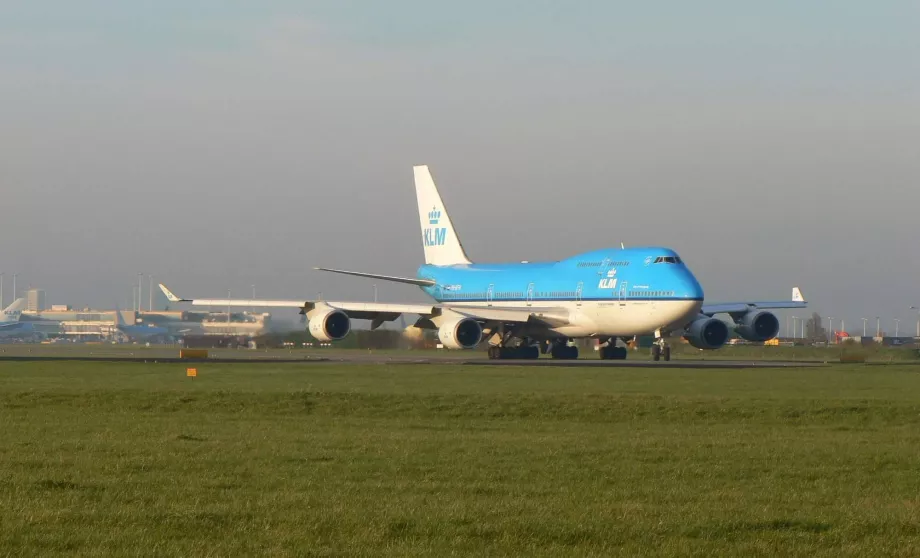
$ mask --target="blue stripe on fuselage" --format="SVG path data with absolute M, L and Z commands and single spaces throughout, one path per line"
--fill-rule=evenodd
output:
M 445 266 L 422 265 L 418 271 L 418 277 L 436 281 L 437 285 L 423 288 L 426 293 L 439 302 L 520 301 L 593 301 L 626 300 L 636 301 L 703 300 L 702 288 L 690 270 L 682 263 L 654 263 L 657 258 L 680 259 L 674 251 L 668 248 L 650 247 L 641 248 L 600 250 L 581 254 L 556 262 L 484 264 Z

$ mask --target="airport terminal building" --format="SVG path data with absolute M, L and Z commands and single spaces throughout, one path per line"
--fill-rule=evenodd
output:
M 119 310 L 122 324 L 143 326 L 148 325 L 167 329 L 170 337 L 177 339 L 190 335 L 199 336 L 221 336 L 254 337 L 271 331 L 271 315 L 267 313 L 234 312 L 228 316 L 227 312 L 145 311 Z M 35 331 L 47 337 L 67 338 L 76 341 L 114 340 L 119 336 L 115 310 L 73 309 L 68 306 L 54 305 L 50 309 L 24 312 L 21 320 L 30 322 Z

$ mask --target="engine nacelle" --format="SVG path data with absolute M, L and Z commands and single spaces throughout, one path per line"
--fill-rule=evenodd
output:
M 475 320 L 471 318 L 459 318 L 442 323 L 438 330 L 438 337 L 441 343 L 449 349 L 470 349 L 475 347 L 481 342 L 483 331 L 481 325 Z
M 685 336 L 690 344 L 695 347 L 701 349 L 717 349 L 726 343 L 729 338 L 729 332 L 728 325 L 720 319 L 705 316 L 701 316 L 690 324 L 686 329 Z
M 735 320 L 736 325 L 735 330 L 744 340 L 755 342 L 762 342 L 774 338 L 778 334 L 780 327 L 779 320 L 773 313 L 766 311 L 752 311 L 746 313 L 738 319 Z
M 350 319 L 343 311 L 331 308 L 325 311 L 317 313 L 309 318 L 309 324 L 308 328 L 312 336 L 318 340 L 324 342 L 343 339 L 350 331 Z

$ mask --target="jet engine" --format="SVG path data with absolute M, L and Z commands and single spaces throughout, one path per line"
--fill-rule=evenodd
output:
M 736 325 L 735 330 L 744 340 L 755 342 L 762 342 L 773 338 L 778 334 L 780 326 L 778 318 L 773 313 L 766 311 L 752 311 L 746 313 L 735 320 Z
M 446 347 L 450 349 L 468 349 L 473 348 L 480 343 L 483 331 L 481 325 L 475 320 L 471 318 L 458 318 L 443 323 L 438 330 L 438 337 L 441 343 Z
M 726 343 L 729 338 L 729 334 L 728 325 L 720 319 L 704 316 L 700 316 L 689 325 L 686 330 L 685 336 L 690 344 L 695 347 L 701 349 L 717 349 Z
M 324 342 L 343 339 L 350 331 L 350 319 L 343 311 L 330 308 L 324 311 L 318 312 L 309 318 L 309 330 L 312 336 L 318 340 Z

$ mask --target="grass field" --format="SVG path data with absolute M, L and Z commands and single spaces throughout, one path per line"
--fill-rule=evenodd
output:
M 502 368 L 448 366 L 200 365 L 198 378 L 186 378 L 183 366 L 160 363 L 0 363 L 0 556 L 229 556 L 252 555 L 303 556 L 511 555 L 518 556 L 687 555 L 737 555 L 912 556 L 920 551 L 920 368 L 906 365 L 741 370 Z

